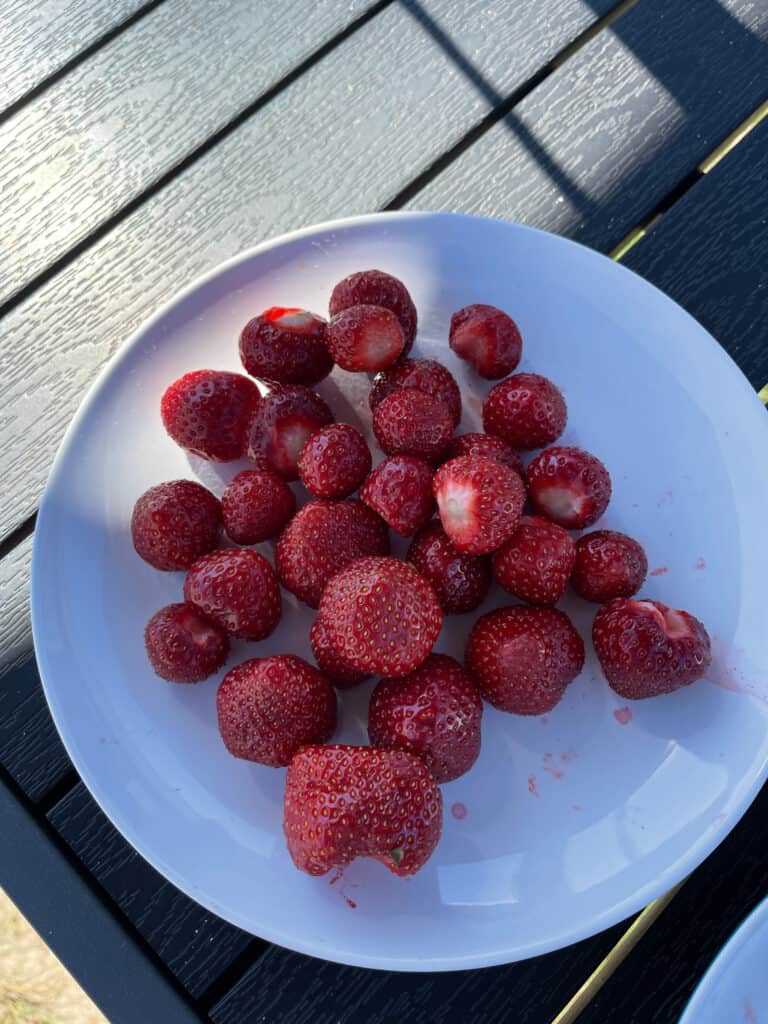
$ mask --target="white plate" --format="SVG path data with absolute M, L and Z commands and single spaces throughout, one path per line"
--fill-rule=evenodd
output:
M 696 989 L 678 1024 L 726 1024 L 730 1023 L 755 1024 L 768 1020 L 768 975 L 765 968 L 768 961 L 768 899 L 764 899 L 742 923 L 734 933 L 712 963 Z
M 766 415 L 745 379 L 714 340 L 680 308 L 638 277 L 598 254 L 549 234 L 497 221 L 441 214 L 368 216 L 311 228 L 266 243 L 215 271 L 161 310 L 120 352 L 96 383 L 68 431 L 50 478 L 37 525 L 33 566 L 33 623 L 39 665 L 55 721 L 77 770 L 119 831 L 169 880 L 220 916 L 273 942 L 332 960 L 381 968 L 420 970 L 465 968 L 507 962 L 564 946 L 627 917 L 691 871 L 718 843 L 746 809 L 765 776 L 768 747 L 768 679 L 757 671 L 765 643 L 764 580 L 768 577 Z M 268 305 L 302 305 L 323 313 L 333 284 L 347 273 L 374 265 L 405 280 L 420 312 L 417 355 L 437 356 L 456 374 L 464 391 L 464 430 L 476 428 L 484 386 L 447 348 L 450 312 L 471 302 L 495 303 L 516 317 L 524 338 L 523 369 L 550 375 L 566 393 L 570 416 L 563 442 L 582 444 L 605 460 L 613 476 L 614 498 L 602 525 L 628 531 L 646 545 L 652 571 L 643 594 L 692 611 L 709 626 L 717 651 L 710 682 L 629 708 L 602 681 L 593 656 L 558 708 L 545 718 L 523 719 L 486 709 L 482 755 L 470 774 L 445 787 L 445 829 L 438 851 L 417 878 L 400 881 L 376 861 L 356 862 L 337 884 L 297 873 L 286 854 L 281 827 L 282 772 L 234 760 L 219 741 L 214 710 L 217 679 L 195 687 L 167 685 L 152 675 L 142 648 L 142 628 L 154 609 L 180 598 L 182 576 L 152 571 L 132 551 L 128 526 L 135 497 L 156 482 L 195 474 L 219 491 L 235 470 L 190 461 L 162 432 L 158 403 L 165 386 L 181 373 L 202 366 L 239 370 L 236 339 L 243 322 Z M 230 660 L 288 650 L 307 656 L 310 614 L 287 597 L 282 625 L 260 646 L 239 643 Z M 366 377 L 337 371 L 320 388 L 341 419 L 367 423 Z M 362 742 L 368 687 L 344 696 L 340 741 Z M 438 648 L 460 657 L 472 615 L 449 620 Z M 563 605 L 587 637 L 594 607 L 571 597 Z M 495 590 L 484 609 L 512 602 Z

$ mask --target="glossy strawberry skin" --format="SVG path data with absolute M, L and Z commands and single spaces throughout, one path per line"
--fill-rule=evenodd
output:
M 357 305 L 346 308 L 331 318 L 327 337 L 329 351 L 335 363 L 349 372 L 376 372 L 392 366 L 400 356 L 404 347 L 404 336 L 399 320 L 394 313 L 384 307 L 369 305 Z
M 462 456 L 444 463 L 433 478 L 433 490 L 444 530 L 459 551 L 474 555 L 487 554 L 497 549 L 509 539 L 517 527 L 524 502 L 525 492 L 520 476 L 507 466 L 482 456 Z
M 500 437 L 515 449 L 530 450 L 550 445 L 560 437 L 565 428 L 567 420 L 567 407 L 561 392 L 549 379 L 536 374 L 522 373 L 506 378 L 493 387 L 483 402 L 483 425 L 486 432 Z
M 455 378 L 443 365 L 434 360 L 401 358 L 396 364 L 386 371 L 377 374 L 369 393 L 369 405 L 373 412 L 381 401 L 400 388 L 412 388 L 423 391 L 444 402 L 450 412 L 455 427 L 459 423 L 462 413 L 461 393 Z
M 526 483 L 531 503 L 537 513 L 567 529 L 582 529 L 592 525 L 605 511 L 609 503 L 611 494 L 611 479 L 605 466 L 593 455 L 579 448 L 567 446 L 554 446 L 543 451 L 529 464 L 526 474 Z
M 390 527 L 403 536 L 411 536 L 427 522 L 432 514 L 435 506 L 432 490 L 433 471 L 426 461 L 407 455 L 394 455 L 384 460 L 368 475 L 361 492 L 361 500 L 377 513 Z
M 408 454 L 430 461 L 437 460 L 446 450 L 453 433 L 453 420 L 446 404 L 428 393 L 411 388 L 400 388 L 381 401 L 373 413 L 373 431 L 380 447 L 387 455 Z
M 481 739 L 482 700 L 474 682 L 454 659 L 444 655 L 432 654 L 413 672 L 401 678 L 380 680 L 370 700 L 368 730 L 372 746 L 402 749 L 421 757 L 440 784 L 456 779 L 472 767 L 480 753 Z
M 309 633 L 311 647 L 318 667 L 330 680 L 336 689 L 348 689 L 360 683 L 369 678 L 368 674 L 354 669 L 346 663 L 329 639 L 322 618 L 318 615 L 313 623 Z
M 442 797 L 436 782 L 421 758 L 404 751 L 337 745 L 304 747 L 293 758 L 287 773 L 284 808 L 284 830 L 290 855 L 298 868 L 312 875 L 323 875 L 333 868 L 342 868 L 358 857 L 371 857 L 381 861 L 395 875 L 406 877 L 421 869 L 434 851 L 442 832 Z
M 271 307 L 247 323 L 240 334 L 239 347 L 242 363 L 249 374 L 271 384 L 314 386 L 327 376 L 333 368 L 333 362 L 326 344 L 327 323 L 324 319 L 308 311 L 297 308 Z
M 265 557 L 251 549 L 237 548 L 214 551 L 197 560 L 187 574 L 184 585 L 184 598 L 229 635 L 243 639 L 262 640 L 273 632 L 281 617 L 281 598 L 275 571 Z
M 359 487 L 371 469 L 372 459 L 368 446 L 362 434 L 349 424 L 337 423 L 322 428 L 310 436 L 301 451 L 298 461 L 299 478 L 309 493 L 318 498 L 335 499 L 347 497 Z
M 585 655 L 583 642 L 566 615 L 557 609 L 521 606 L 514 606 L 493 611 L 479 618 L 470 633 L 466 653 L 466 668 L 476 682 L 483 697 L 500 710 L 520 715 L 539 715 L 549 712 L 559 703 L 567 687 L 582 671 Z
M 260 543 L 277 536 L 296 511 L 296 500 L 292 491 L 279 476 L 270 470 L 244 470 L 235 476 L 225 488 L 222 498 L 222 510 L 225 532 L 234 543 L 244 545 Z
M 382 271 L 375 269 L 352 274 L 338 283 L 334 288 L 329 303 L 329 310 L 332 317 L 350 306 L 371 305 L 382 307 L 392 311 L 398 317 L 404 336 L 404 347 L 402 355 L 406 356 L 412 347 L 417 328 L 417 315 L 416 308 L 405 285 L 398 279 Z
M 298 459 L 301 451 L 310 435 L 324 426 L 333 422 L 333 414 L 322 398 L 309 388 L 298 386 L 280 386 L 261 398 L 256 406 L 248 433 L 248 457 L 257 462 L 265 460 L 271 469 L 283 479 L 289 481 L 298 479 Z
M 248 428 L 260 398 L 256 385 L 245 376 L 233 373 L 205 369 L 188 373 L 172 383 L 163 394 L 161 402 L 161 415 L 166 431 L 179 446 L 191 453 L 207 460 L 225 462 L 241 458 L 246 450 Z
M 468 555 L 457 550 L 438 521 L 427 525 L 413 540 L 408 550 L 407 559 L 433 586 L 443 611 L 447 614 L 458 614 L 472 611 L 480 605 L 488 593 L 491 581 L 490 563 L 487 557 Z
M 490 434 L 473 432 L 455 436 L 451 441 L 447 453 L 448 459 L 456 458 L 467 455 L 479 455 L 503 463 L 523 477 L 524 473 L 523 464 L 517 451 L 501 438 Z
M 177 603 L 164 607 L 154 614 L 147 625 L 144 636 L 147 655 L 155 673 L 166 681 L 178 683 L 195 683 L 203 681 L 218 670 L 225 663 L 229 650 L 229 639 L 222 630 L 193 607 L 185 603 Z
M 494 578 L 505 590 L 524 601 L 534 605 L 550 606 L 556 604 L 562 597 L 572 572 L 576 557 L 576 547 L 572 538 L 565 529 L 539 516 L 523 516 L 510 540 L 493 555 L 492 566 Z
M 131 533 L 134 547 L 138 555 L 155 568 L 164 571 L 186 570 L 202 555 L 214 549 L 218 542 L 222 518 L 221 506 L 217 498 L 199 483 L 187 480 L 176 480 L 150 487 L 137 501 L 132 512 Z
M 592 634 L 593 643 L 604 674 L 611 688 L 624 699 L 637 700 L 662 695 L 692 684 L 706 674 L 711 662 L 711 642 L 706 630 L 700 621 L 686 612 L 672 609 L 660 602 L 647 600 L 634 600 L 618 597 L 601 606 L 594 620 Z
M 571 581 L 574 590 L 582 597 L 593 602 L 603 603 L 615 597 L 630 597 L 639 591 L 646 577 L 648 565 L 644 550 L 638 542 L 625 534 L 616 531 L 600 530 L 582 536 L 576 543 L 576 559 Z
M 481 377 L 492 380 L 501 378 L 512 372 L 518 364 L 522 353 L 522 340 L 516 324 L 506 313 L 496 307 L 484 304 L 473 304 L 454 313 L 451 318 L 449 341 L 451 349 L 461 358 L 469 362 Z

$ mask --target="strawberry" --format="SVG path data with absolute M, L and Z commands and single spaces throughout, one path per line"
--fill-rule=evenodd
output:
M 445 403 L 449 410 L 455 427 L 461 419 L 462 409 L 460 389 L 452 374 L 441 364 L 433 360 L 401 358 L 395 365 L 375 377 L 369 395 L 369 406 L 373 412 L 381 401 L 399 388 L 413 388 L 430 394 Z
M 346 497 L 359 487 L 370 470 L 372 463 L 371 455 L 364 437 L 358 430 L 347 424 L 331 424 L 310 435 L 301 451 L 298 461 L 299 476 L 305 488 L 315 497 L 332 499 Z
M 240 471 L 227 485 L 222 496 L 222 509 L 225 532 L 235 544 L 247 545 L 259 543 L 272 538 L 278 534 L 295 512 L 296 500 L 291 488 L 276 474 L 269 469 Z
M 356 559 L 372 555 L 386 555 L 389 551 L 389 540 L 386 525 L 375 513 L 360 501 L 349 499 L 337 502 L 319 500 L 311 501 L 302 508 L 288 525 L 279 539 L 276 550 L 276 566 L 282 585 L 311 607 L 317 608 L 326 585 L 332 576 L 346 567 Z
M 447 614 L 454 614 L 468 612 L 478 607 L 487 594 L 491 580 L 490 566 L 487 558 L 469 555 L 458 551 L 438 522 L 432 522 L 422 530 L 408 548 L 407 559 L 433 586 L 443 611 Z
M 358 305 L 349 307 L 335 315 L 329 323 L 327 338 L 328 347 L 334 362 L 342 368 L 351 372 L 373 372 L 385 369 L 393 364 L 402 353 L 404 346 L 403 332 L 397 316 L 387 308 L 370 305 Z
M 535 516 L 523 516 L 514 534 L 493 556 L 492 567 L 494 577 L 504 589 L 522 600 L 535 605 L 555 605 L 563 595 L 576 559 L 576 547 L 572 538 L 565 529 L 541 517 Z
M 632 600 L 618 596 L 602 606 L 595 617 L 592 632 L 593 643 L 604 674 L 611 688 L 624 699 L 642 699 L 668 693 L 693 683 L 705 674 L 711 663 L 710 639 L 703 624 L 687 612 L 672 609 L 660 602 L 648 600 Z
M 557 609 L 516 606 L 496 610 L 478 619 L 470 633 L 466 653 L 466 668 L 476 681 L 483 696 L 498 709 L 521 715 L 539 715 L 550 711 L 558 704 L 566 688 L 581 673 L 585 655 L 583 642 L 566 615 Z
M 443 527 L 454 545 L 461 552 L 474 555 L 482 555 L 497 549 L 509 539 L 517 527 L 524 501 L 525 493 L 520 476 L 506 465 L 482 456 L 462 456 L 445 463 L 434 476 L 433 489 Z
M 214 549 L 217 545 L 222 516 L 221 506 L 217 498 L 200 484 L 187 480 L 177 480 L 152 486 L 136 501 L 131 518 L 131 534 L 134 547 L 138 555 L 156 569 L 167 571 L 188 569 L 198 557 Z
M 333 422 L 333 414 L 320 396 L 306 387 L 296 386 L 280 386 L 260 399 L 255 409 L 248 435 L 248 456 L 253 460 L 266 459 L 271 469 L 285 480 L 294 480 L 298 478 L 298 457 L 309 436 L 322 427 Z
M 449 333 L 449 343 L 452 350 L 461 358 L 469 362 L 484 379 L 499 379 L 512 372 L 519 363 L 522 351 L 522 340 L 516 324 L 505 312 L 491 305 L 475 304 L 466 307 L 452 314 Z
M 446 404 L 432 395 L 413 388 L 400 388 L 379 403 L 373 414 L 373 431 L 382 450 L 387 454 L 409 454 L 429 461 L 439 458 L 449 444 L 454 428 L 450 410 Z
M 404 284 L 398 279 L 384 272 L 375 269 L 352 274 L 337 284 L 333 290 L 329 304 L 329 310 L 332 317 L 351 306 L 364 305 L 372 305 L 386 308 L 396 315 L 400 323 L 404 337 L 403 355 L 407 355 L 411 348 L 416 335 L 417 323 L 417 315 L 416 308 Z
M 568 529 L 580 529 L 592 525 L 604 512 L 608 505 L 611 494 L 611 481 L 607 470 L 601 461 L 584 450 L 575 447 L 557 446 L 543 450 L 530 464 L 526 474 L 526 482 L 531 502 L 537 513 Z
M 573 587 L 579 595 L 588 600 L 601 603 L 616 597 L 631 597 L 639 590 L 645 579 L 648 567 L 646 555 L 641 545 L 631 537 L 617 531 L 599 530 L 582 536 L 576 543 L 576 559 L 571 581 Z
M 564 431 L 567 419 L 567 407 L 562 394 L 556 386 L 545 377 L 529 373 L 520 373 L 501 381 L 492 388 L 483 402 L 483 425 L 486 432 L 501 437 L 514 448 L 528 450 L 544 447 L 553 443 Z
M 354 562 L 332 578 L 324 590 L 320 605 L 320 613 L 332 644 L 346 663 L 357 670 L 380 675 L 404 675 L 419 666 L 431 651 L 442 626 L 443 614 L 431 584 L 411 566 L 395 558 L 383 557 L 367 557 Z
M 401 750 L 379 750 L 367 746 L 306 746 L 293 757 L 287 773 L 284 808 L 284 830 L 290 855 L 298 868 L 312 875 L 322 875 L 334 868 L 342 868 L 358 857 L 371 857 L 384 863 L 393 874 L 404 877 L 415 873 L 426 863 L 436 846 L 442 832 L 442 796 L 433 776 L 419 757 Z
M 326 345 L 326 320 L 312 313 L 298 308 L 271 307 L 247 323 L 240 334 L 239 347 L 242 363 L 248 373 L 272 384 L 314 386 L 327 376 L 333 368 L 333 361 Z
M 523 477 L 524 471 L 520 456 L 508 443 L 498 436 L 482 433 L 473 432 L 456 436 L 451 440 L 448 450 L 448 457 L 452 459 L 467 455 L 479 455 L 503 463 Z
M 281 618 L 281 603 L 280 592 L 275 572 L 266 558 L 254 550 L 237 548 L 214 551 L 197 560 L 187 574 L 184 585 L 184 598 L 229 635 L 245 639 L 260 640 L 272 633 Z
M 372 746 L 401 749 L 420 756 L 440 784 L 457 778 L 471 768 L 480 753 L 481 737 L 482 700 L 474 682 L 453 658 L 432 653 L 420 667 L 406 676 L 395 679 L 382 679 L 373 691 L 369 708 L 368 730 Z
M 286 767 L 299 748 L 308 743 L 325 743 L 331 738 L 336 726 L 336 696 L 330 681 L 323 673 L 300 658 L 292 655 L 276 655 L 271 657 L 251 659 L 236 666 L 227 673 L 218 689 L 216 702 L 219 731 L 225 746 L 233 756 L 272 767 Z
M 433 470 L 425 461 L 410 455 L 394 455 L 384 460 L 368 475 L 361 492 L 361 499 L 381 517 L 394 530 L 404 536 L 412 535 L 429 520 L 434 510 L 434 499 L 432 493 Z
M 328 676 L 334 686 L 338 689 L 348 689 L 369 678 L 367 674 L 352 668 L 343 660 L 334 646 L 329 642 L 327 631 L 321 617 L 317 616 L 310 630 L 310 644 L 319 669 Z
M 165 680 L 180 683 L 194 683 L 202 681 L 217 671 L 225 663 L 229 649 L 229 639 L 222 630 L 188 603 L 179 603 L 166 606 L 154 614 L 147 625 L 144 636 L 147 655 L 155 673 Z
M 180 447 L 204 459 L 225 462 L 241 458 L 246 451 L 248 427 L 260 397 L 256 385 L 245 376 L 229 372 L 210 370 L 198 370 L 186 374 L 171 384 L 163 394 L 161 402 L 161 416 L 166 431 Z

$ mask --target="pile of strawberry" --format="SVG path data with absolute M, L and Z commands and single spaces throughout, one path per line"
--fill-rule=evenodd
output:
M 234 756 L 269 766 L 288 766 L 283 823 L 290 853 L 298 868 L 319 875 L 361 856 L 376 857 L 397 875 L 411 875 L 426 862 L 439 838 L 443 821 L 439 784 L 457 778 L 475 764 L 481 743 L 482 697 L 501 711 L 534 716 L 551 710 L 584 666 L 584 643 L 565 613 L 555 608 L 569 583 L 581 597 L 600 604 L 591 637 L 608 684 L 625 699 L 639 699 L 669 692 L 701 678 L 710 663 L 710 639 L 698 619 L 658 602 L 632 599 L 646 579 L 647 563 L 642 546 L 625 534 L 603 529 L 574 538 L 569 531 L 591 527 L 605 511 L 611 495 L 610 474 L 599 459 L 580 448 L 554 445 L 567 425 L 566 400 L 552 381 L 532 373 L 514 373 L 523 350 L 520 332 L 507 313 L 487 305 L 471 305 L 452 315 L 449 346 L 484 379 L 497 380 L 483 403 L 483 432 L 453 436 L 461 417 L 461 392 L 451 373 L 438 362 L 408 357 L 416 334 L 417 311 L 403 282 L 375 269 L 349 276 L 332 290 L 329 321 L 301 309 L 270 308 L 243 327 L 239 351 L 246 372 L 271 386 L 263 397 L 249 376 L 212 370 L 192 371 L 170 385 L 161 400 L 165 430 L 182 448 L 206 459 L 225 462 L 247 456 L 253 465 L 230 480 L 220 501 L 200 484 L 183 479 L 154 486 L 137 500 L 130 525 L 137 554 L 159 570 L 186 571 L 182 602 L 160 609 L 145 628 L 146 650 L 156 674 L 169 681 L 191 683 L 206 679 L 226 662 L 231 636 L 257 641 L 271 634 L 281 617 L 281 585 L 318 613 L 309 634 L 316 667 L 290 653 L 245 661 L 226 673 L 217 693 L 218 725 L 225 746 Z M 373 432 L 386 457 L 375 468 L 364 436 L 350 424 L 335 423 L 328 405 L 312 388 L 336 365 L 349 372 L 376 372 L 370 392 Z M 382 677 L 369 700 L 369 746 L 326 745 L 336 729 L 337 692 L 375 675 Z M 471 629 L 464 664 L 433 652 L 446 615 L 471 612 L 483 601 L 493 580 L 522 602 L 482 615 Z M 389 529 L 413 539 L 405 561 L 390 557 Z M 249 546 L 276 538 L 275 566 Z M 289 482 L 299 479 L 311 498 L 299 511 Z M 519 451 L 541 450 L 524 470 Z M 221 528 L 236 547 L 220 547 Z

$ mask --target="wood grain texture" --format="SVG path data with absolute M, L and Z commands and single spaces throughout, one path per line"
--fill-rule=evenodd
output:
M 0 112 L 19 99 L 88 46 L 141 8 L 145 0 L 45 0 L 35 3 L 25 0 L 4 0 L 0 7 Z
M 32 538 L 31 535 L 11 551 L 9 555 L 0 561 L 0 680 L 11 670 L 29 658 L 31 647 L 31 626 L 29 614 L 29 573 L 31 558 Z
M 209 913 L 166 881 L 140 857 L 113 827 L 80 783 L 49 812 L 48 819 L 121 910 L 191 994 L 198 997 L 252 942 L 252 937 Z
M 459 1020 L 493 1024 L 548 1024 L 563 1004 L 618 940 L 625 926 L 618 925 L 593 938 L 547 956 L 497 968 L 452 973 L 414 974 L 373 971 L 327 963 L 273 947 L 246 973 L 238 984 L 209 1013 L 215 1024 L 277 1024 L 286 1020 L 293 1024 L 392 1024 L 406 1021 L 410 1024 L 452 1024 Z
M 5 398 L 0 420 L 4 441 L 0 455 L 0 476 L 6 484 L 0 510 L 0 536 L 4 536 L 34 510 L 60 437 L 99 366 L 158 305 L 207 268 L 274 234 L 319 220 L 379 208 L 489 110 L 489 101 L 458 71 L 440 43 L 399 3 L 385 10 L 346 41 L 15 310 L 0 323 L 0 352 Z M 514 76 L 525 71 L 525 48 L 537 38 L 529 24 L 541 6 L 537 0 L 525 0 L 509 18 L 510 52 L 515 52 Z M 560 34 L 545 42 L 539 38 L 539 60 L 583 26 L 587 7 L 572 0 L 546 5 L 561 14 Z M 483 4 L 476 1 L 470 13 L 481 19 Z
M 406 204 L 414 209 L 451 209 L 515 220 L 560 233 L 602 250 L 610 250 L 661 201 L 688 173 L 765 98 L 768 57 L 768 2 L 764 0 L 705 0 L 672 4 L 664 0 L 641 0 L 531 92 L 523 101 Z

